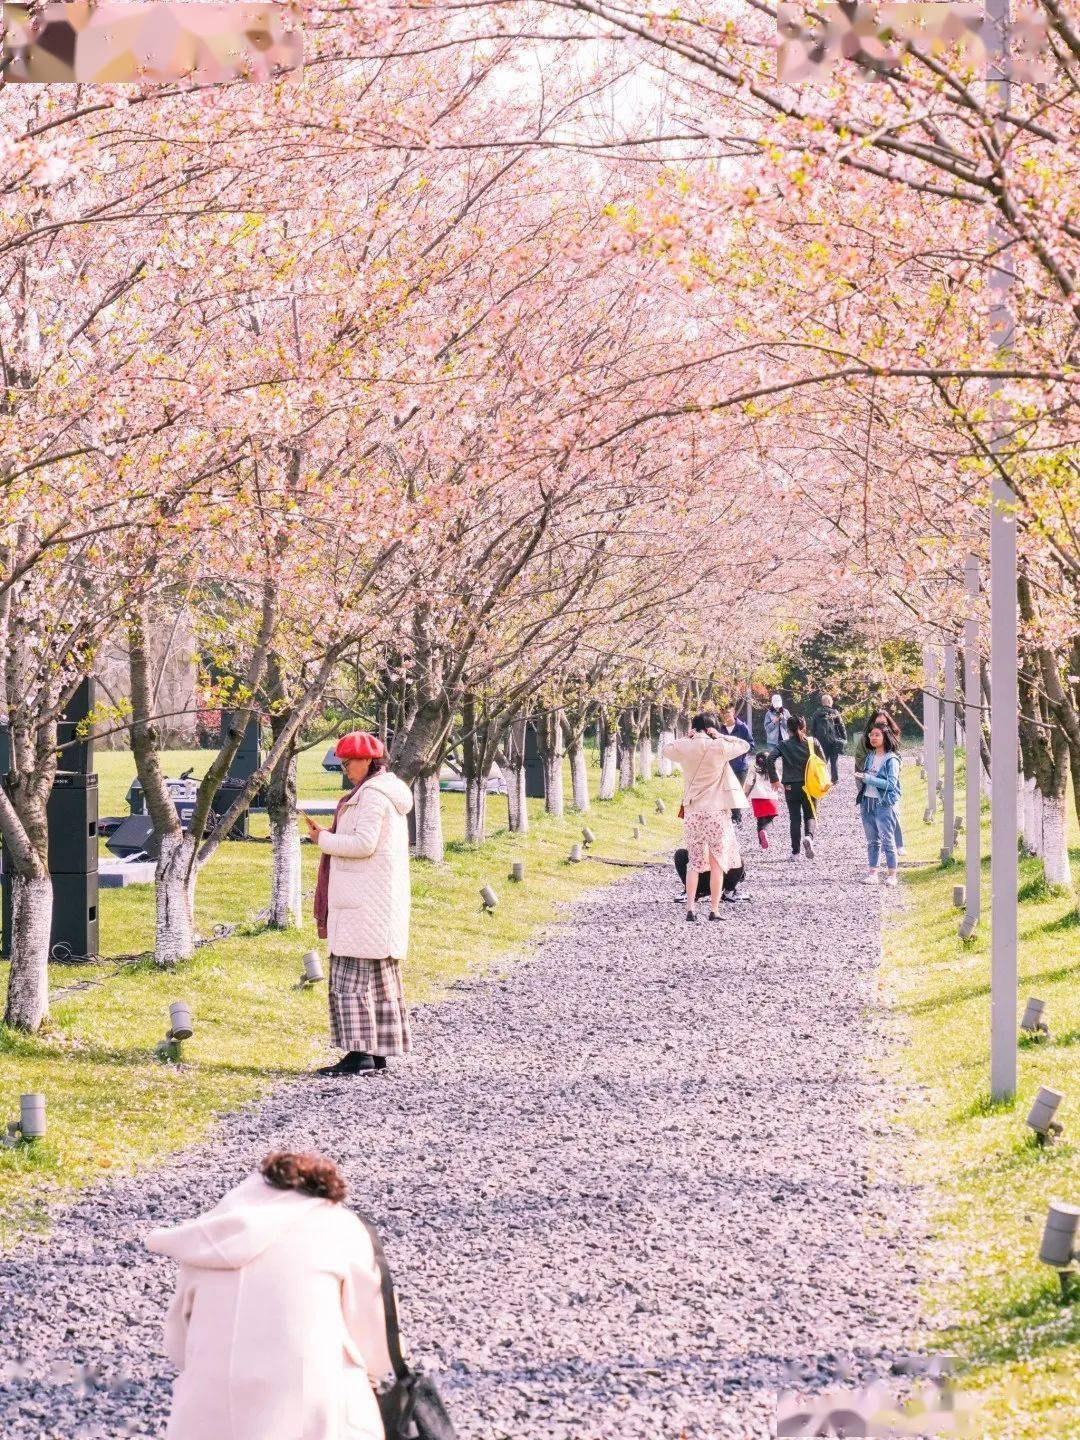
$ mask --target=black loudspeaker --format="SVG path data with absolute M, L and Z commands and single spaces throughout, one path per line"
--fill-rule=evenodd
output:
M 11 767 L 11 753 L 10 732 L 7 726 L 0 726 L 0 780 L 6 775 Z
M 149 815 L 132 815 L 122 820 L 113 831 L 106 842 L 106 848 L 113 854 L 120 858 L 144 852 L 151 858 L 156 859 L 158 855 L 158 842 Z
M 77 725 L 88 718 L 96 702 L 96 686 L 93 677 L 85 677 L 64 710 L 57 726 L 57 737 L 59 757 L 59 767 L 62 771 L 88 774 L 93 768 L 93 738 L 76 738 Z
M 0 868 L 0 958 L 6 958 L 10 956 L 12 912 L 11 875 L 9 868 Z
M 246 781 L 259 767 L 262 762 L 261 745 L 261 725 L 257 715 L 250 720 L 242 737 L 239 748 L 230 765 L 228 775 L 229 779 Z M 221 718 L 221 739 L 224 743 L 235 712 L 223 710 Z
M 61 964 L 68 959 L 80 960 L 99 955 L 98 876 L 96 869 L 91 873 L 74 874 L 58 873 L 52 874 L 53 894 L 53 912 L 50 945 L 51 958 Z
M 247 778 L 234 776 L 230 774 L 222 783 L 220 788 L 213 800 L 211 808 L 214 816 L 219 817 L 225 815 L 247 783 Z M 247 839 L 249 832 L 249 814 L 246 809 L 229 833 L 230 840 Z M 259 798 L 257 792 L 253 804 Z
M 98 776 L 58 772 L 47 805 L 48 833 L 49 839 L 48 862 L 52 874 L 85 874 L 96 872 L 98 867 Z
M 525 793 L 527 798 L 544 799 L 546 794 L 543 765 L 536 733 L 533 725 L 530 721 L 525 727 L 524 759 L 525 779 Z

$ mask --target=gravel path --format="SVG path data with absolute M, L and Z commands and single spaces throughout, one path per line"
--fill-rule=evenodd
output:
M 159 1337 L 173 1267 L 143 1251 L 140 1237 L 152 1224 L 191 1216 L 212 1203 L 271 1147 L 318 1148 L 338 1159 L 382 1227 L 399 1282 L 405 1328 L 413 1355 L 439 1374 L 463 1440 L 740 1440 L 768 1435 L 777 1391 L 798 1382 L 817 1388 L 844 1370 L 859 1380 L 886 1373 L 918 1311 L 911 1252 L 920 1221 L 917 1198 L 888 1177 L 888 1152 L 866 1177 L 882 1105 L 870 1058 L 884 1041 L 871 1012 L 880 904 L 898 902 L 857 885 L 863 851 L 847 783 L 824 807 L 819 859 L 791 863 L 777 821 L 773 849 L 750 860 L 754 904 L 726 907 L 723 923 L 688 925 L 673 900 L 674 871 L 647 868 L 577 904 L 545 942 L 501 978 L 458 986 L 453 999 L 416 1014 L 415 1059 L 386 1078 L 289 1084 L 258 1108 L 229 1118 L 209 1142 L 137 1179 L 99 1188 L 57 1218 L 54 1233 L 0 1263 L 0 1432 L 13 1440 L 87 1440 L 161 1436 L 170 1389 Z

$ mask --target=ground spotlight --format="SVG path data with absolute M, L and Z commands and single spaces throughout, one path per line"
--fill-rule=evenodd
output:
M 1040 1087 L 1025 1122 L 1036 1134 L 1039 1144 L 1051 1143 L 1054 1138 L 1062 1133 L 1063 1127 L 1054 1117 L 1063 1097 L 1062 1093 L 1045 1086 Z
M 641 830 L 640 826 L 636 825 L 633 828 L 633 840 L 640 840 L 641 836 Z
M 956 908 L 964 908 L 966 905 L 966 886 L 962 884 L 958 884 L 953 886 L 953 903 Z
M 524 861 L 520 860 L 514 860 L 512 864 L 510 879 L 514 882 L 518 883 L 523 882 L 525 871 Z
M 588 826 L 584 826 L 582 830 L 583 842 L 586 847 L 592 845 L 595 841 L 595 834 Z
M 1038 1256 L 1039 1260 L 1057 1270 L 1060 1278 L 1063 1299 L 1069 1300 L 1076 1274 L 1076 1262 L 1080 1256 L 1077 1250 L 1077 1232 L 1080 1225 L 1080 1207 L 1052 1200 L 1049 1206 Z
M 46 1132 L 45 1099 L 44 1094 L 31 1092 L 20 1095 L 20 1119 L 8 1122 L 7 1133 L 1 1143 L 8 1148 L 12 1148 L 21 1143 L 29 1143 L 44 1137 Z
M 664 814 L 666 811 L 666 807 L 662 798 L 657 798 L 655 804 L 656 814 Z
M 582 845 L 579 843 L 573 843 L 568 859 L 572 863 L 577 863 L 581 861 L 583 857 Z
M 639 813 L 637 818 L 639 826 L 644 827 L 646 823 L 645 816 L 643 813 Z
M 492 886 L 486 883 L 479 889 L 484 911 L 490 912 L 494 910 L 499 902 L 498 897 Z
M 302 961 L 303 971 L 300 981 L 301 988 L 306 988 L 325 979 L 321 959 L 317 951 L 311 950 L 304 954 Z
M 1049 1035 L 1049 1027 L 1042 1019 L 1046 1002 L 1031 996 L 1027 1001 L 1020 1025 L 1021 1030 L 1036 1037 Z

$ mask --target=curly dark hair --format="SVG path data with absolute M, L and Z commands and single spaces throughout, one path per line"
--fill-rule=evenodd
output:
M 347 1187 L 338 1167 L 330 1160 L 320 1155 L 276 1152 L 267 1156 L 260 1167 L 263 1177 L 273 1187 L 282 1190 L 294 1190 L 309 1195 L 339 1203 L 345 1198 Z

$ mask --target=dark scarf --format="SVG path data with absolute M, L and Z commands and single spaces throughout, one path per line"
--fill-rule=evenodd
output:
M 328 935 L 328 903 L 331 855 L 323 851 L 320 858 L 314 900 L 314 915 L 319 939 L 326 939 Z M 334 817 L 329 829 L 331 834 L 336 832 L 339 817 L 343 807 L 358 793 L 359 785 L 340 799 L 335 809 Z

